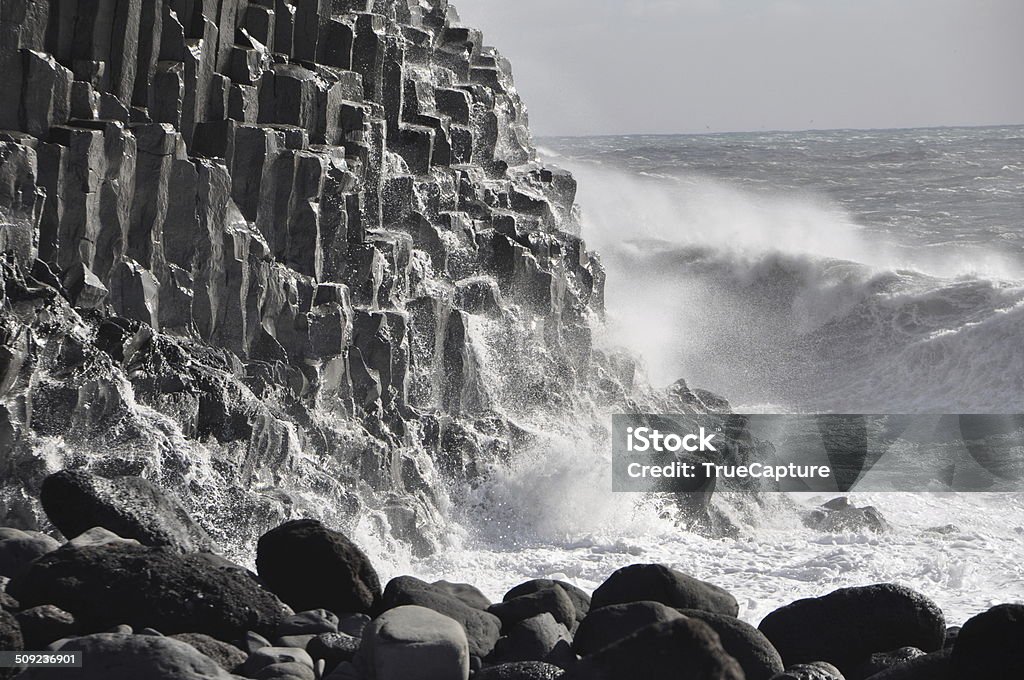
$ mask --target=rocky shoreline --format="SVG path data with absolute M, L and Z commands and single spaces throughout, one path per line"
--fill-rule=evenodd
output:
M 234 678 L 261 680 L 592 680 L 635 678 L 654 680 L 1006 680 L 1024 677 L 1024 604 L 999 605 L 957 627 L 947 627 L 942 611 L 929 598 L 901 585 L 881 584 L 841 589 L 821 597 L 796 601 L 768 614 L 757 628 L 736 618 L 740 608 L 734 595 L 704 580 L 658 564 L 635 564 L 615 571 L 591 594 L 565 581 L 537 579 L 518 584 L 494 604 L 472 585 L 399 576 L 383 584 L 366 554 L 346 536 L 314 520 L 292 520 L 265 533 L 257 542 L 256 574 L 212 552 L 198 552 L 197 527 L 177 503 L 141 479 L 116 481 L 116 487 L 140 489 L 135 495 L 111 493 L 105 481 L 79 471 L 62 471 L 46 480 L 44 500 L 55 524 L 72 540 L 62 544 L 45 534 L 0 528 L 0 648 L 82 652 L 83 667 L 0 671 L 0 677 L 24 680 L 71 678 L 86 680 L 212 680 Z M 171 512 L 151 513 L 154 502 Z

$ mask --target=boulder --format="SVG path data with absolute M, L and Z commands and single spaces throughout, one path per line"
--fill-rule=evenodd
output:
M 592 654 L 617 641 L 622 639 L 651 624 L 671 621 L 683 617 L 678 611 L 659 602 L 647 601 L 638 601 L 592 609 L 580 625 L 573 639 L 574 652 L 582 656 Z
M 18 621 L 11 614 L 4 610 L 0 609 L 0 650 L 7 651 L 19 651 L 24 649 L 23 638 Z M 16 673 L 15 669 L 6 669 L 0 668 L 0 680 L 6 680 L 13 677 Z
M 826 662 L 815 662 L 808 664 L 797 664 L 788 668 L 783 672 L 772 677 L 771 680 L 846 680 L 840 671 L 832 665 Z
M 518 596 L 490 606 L 487 610 L 501 620 L 503 628 L 508 628 L 523 620 L 545 613 L 549 614 L 559 623 L 565 626 L 567 630 L 572 628 L 576 619 L 576 615 L 574 605 L 564 590 L 559 587 L 539 589 L 535 592 Z
M 749 624 L 736 618 L 699 610 L 686 609 L 678 611 L 683 615 L 701 620 L 709 626 L 718 634 L 723 647 L 742 667 L 747 680 L 767 680 L 784 670 L 782 658 L 771 643 L 760 631 Z
M 7 528 L 0 528 L 0 576 L 13 578 L 23 573 L 30 563 L 37 558 L 60 547 L 60 543 L 51 537 L 38 532 L 30 532 Z
M 316 674 L 314 670 L 303 664 L 295 662 L 282 662 L 268 665 L 252 676 L 256 680 L 316 680 Z
M 474 585 L 459 583 L 454 583 L 442 580 L 430 584 L 434 589 L 458 599 L 469 606 L 480 610 L 487 611 L 492 604 L 488 598 L 478 589 Z
M 216 662 L 184 642 L 167 637 L 102 633 L 64 640 L 57 651 L 81 651 L 83 658 L 83 668 L 70 672 L 65 668 L 37 668 L 28 670 L 18 676 L 19 680 L 60 680 L 71 677 L 81 680 L 206 680 L 230 680 L 234 677 L 221 668 Z
M 294 663 L 305 666 L 311 670 L 315 667 L 311 657 L 304 649 L 285 647 L 262 647 L 252 652 L 240 667 L 239 672 L 249 677 L 254 677 L 264 669 L 273 665 Z
M 79 630 L 72 614 L 52 605 L 42 605 L 23 610 L 15 614 L 21 630 L 26 649 L 33 650 L 41 650 L 54 641 L 75 635 Z
M 1002 604 L 994 607 L 969 619 L 962 627 L 952 650 L 953 677 L 959 680 L 970 678 L 984 678 L 988 680 L 997 680 L 1024 677 L 1024 604 Z
M 125 476 L 109 479 L 97 476 L 85 470 L 63 470 L 47 477 L 42 484 L 40 500 L 48 517 L 65 536 L 71 539 L 94 527 L 103 527 L 123 537 L 137 540 L 145 546 L 169 546 L 180 552 L 195 552 L 212 549 L 213 540 L 189 515 L 179 502 L 166 494 L 146 479 L 135 476 Z
M 357 546 L 342 533 L 331 530 L 315 519 L 292 520 L 264 534 L 258 541 L 256 563 L 258 572 L 268 588 L 296 610 L 310 610 L 322 608 L 338 613 L 375 612 L 379 605 L 381 595 L 379 578 L 368 558 Z
M 492 652 L 501 632 L 501 622 L 495 615 L 468 606 L 461 600 L 434 589 L 429 583 L 407 576 L 402 576 L 391 580 L 386 586 L 382 600 L 382 608 L 389 609 L 406 605 L 414 605 L 429 608 L 459 622 L 465 630 L 468 641 L 470 653 L 483 659 Z
M 296 613 L 286 618 L 279 626 L 277 630 L 277 636 L 316 635 L 322 633 L 334 633 L 338 631 L 339 619 L 337 615 L 324 609 L 318 609 Z
M 917 657 L 900 664 L 892 666 L 874 675 L 869 676 L 869 680 L 953 680 L 955 677 L 950 659 L 952 650 L 944 649 L 939 651 Z M 965 677 L 980 677 L 978 676 L 970 675 Z
M 828 661 L 845 673 L 873 654 L 912 645 L 928 653 L 941 648 L 945 634 L 945 622 L 941 610 L 930 599 L 906 587 L 894 584 L 877 584 L 869 586 L 840 589 L 822 597 L 802 599 L 776 610 L 764 618 L 759 628 L 778 650 L 787 666 L 815 661 Z
M 879 511 L 874 506 L 857 507 L 846 497 L 840 497 L 831 500 L 807 514 L 804 520 L 806 526 L 820 531 L 832 533 L 857 532 L 867 532 L 882 533 L 888 531 L 890 527 Z
M 433 610 L 418 606 L 401 606 L 387 611 L 372 622 L 365 632 L 355 663 L 368 680 L 467 680 L 469 676 L 469 647 L 465 632 L 459 623 Z
M 660 564 L 635 564 L 617 570 L 600 586 L 595 590 L 592 597 L 591 608 L 598 608 L 614 604 L 650 600 L 676 608 L 699 609 L 734 616 L 738 614 L 738 604 L 734 597 L 722 588 L 697 579 Z
M 220 566 L 201 555 L 181 555 L 170 548 L 147 547 L 118 542 L 80 548 L 66 546 L 35 561 L 26 573 L 10 583 L 8 589 L 26 607 L 53 604 L 73 614 L 83 631 L 102 631 L 123 622 L 136 628 L 152 627 L 167 634 L 198 632 L 226 641 L 242 637 L 249 630 L 270 635 L 289 612 L 273 594 L 265 590 L 243 569 Z
M 557 666 L 542 662 L 528 662 L 505 663 L 484 668 L 473 674 L 473 680 L 554 680 L 563 674 L 563 669 Z
M 306 650 L 315 661 L 323 660 L 329 670 L 342 663 L 352 661 L 361 643 L 361 638 L 348 635 L 344 633 L 338 632 L 334 633 L 322 633 L 313 637 L 306 646 Z
M 247 654 L 237 647 L 233 645 L 200 633 L 183 633 L 170 636 L 171 638 L 187 643 L 206 656 L 213 660 L 223 669 L 229 672 L 235 672 L 246 660 Z
M 624 678 L 643 678 L 647 680 L 676 680 L 681 677 L 697 680 L 744 680 L 743 672 L 739 665 L 722 647 L 716 633 L 700 620 L 682 618 L 651 624 L 585 658 L 562 676 L 561 680 L 620 680 Z
M 565 581 L 549 579 L 534 579 L 520 584 L 509 590 L 503 597 L 503 602 L 542 589 L 556 587 L 563 589 L 572 601 L 576 614 L 576 621 L 570 632 L 574 633 L 590 609 L 591 605 L 591 596 L 578 587 Z
M 492 655 L 492 660 L 500 662 L 541 661 L 564 668 L 570 667 L 577 659 L 571 648 L 571 638 L 565 626 L 554 619 L 550 613 L 542 613 L 518 622 L 506 631 L 506 635 L 499 640 Z

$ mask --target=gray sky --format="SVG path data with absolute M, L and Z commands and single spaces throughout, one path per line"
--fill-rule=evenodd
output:
M 465 23 L 483 28 L 486 39 L 512 60 L 518 87 L 530 110 L 533 131 L 538 136 L 827 128 L 861 128 L 1024 123 L 1024 0 L 454 0 Z

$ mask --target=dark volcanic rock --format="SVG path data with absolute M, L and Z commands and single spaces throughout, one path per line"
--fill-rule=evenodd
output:
M 415 605 L 434 610 L 459 622 L 465 630 L 468 639 L 470 654 L 484 658 L 492 652 L 501 632 L 501 621 L 494 615 L 469 606 L 460 600 L 434 588 L 426 582 L 407 576 L 401 576 L 389 581 L 385 589 L 382 600 L 382 607 L 386 610 L 405 605 Z
M 600 608 L 608 605 L 647 600 L 659 602 L 674 608 L 700 609 L 736 617 L 739 609 L 734 597 L 722 588 L 687 575 L 660 564 L 636 564 L 619 569 L 593 592 L 591 608 Z
M 59 639 L 75 635 L 78 631 L 78 626 L 72 614 L 52 605 L 41 605 L 18 612 L 15 616 L 21 629 L 26 648 L 30 650 L 42 650 L 49 644 Z
M 58 548 L 60 544 L 50 536 L 36 532 L 28 532 L 7 528 L 0 528 L 0 576 L 12 578 L 21 574 L 33 560 Z
M 783 671 L 784 665 L 781 656 L 768 639 L 756 628 L 736 618 L 700 610 L 684 609 L 679 612 L 688 617 L 699 619 L 711 627 L 718 635 L 723 647 L 742 667 L 747 680 L 768 680 L 774 675 Z
M 1003 604 L 970 618 L 962 627 L 952 650 L 953 677 L 958 680 L 970 678 L 983 678 L 997 680 L 1024 677 L 1024 604 Z
M 324 659 L 328 671 L 341 663 L 351 661 L 358 650 L 361 642 L 360 638 L 338 632 L 336 633 L 322 633 L 312 638 L 306 646 L 306 650 L 314 660 Z
M 872 506 L 858 507 L 854 506 L 847 497 L 840 497 L 831 500 L 809 513 L 804 519 L 804 523 L 809 527 L 821 531 L 834 533 L 869 531 L 882 534 L 890 529 L 888 523 L 877 509 Z
M 557 666 L 541 662 L 516 662 L 496 665 L 478 671 L 472 676 L 472 680 L 554 680 L 563 674 L 563 669 Z
M 713 630 L 705 624 L 693 619 L 681 618 L 670 621 L 652 624 L 584 659 L 562 676 L 563 680 L 620 680 L 624 678 L 644 678 L 648 680 L 674 680 L 682 676 L 696 680 L 743 680 L 743 673 L 738 663 L 726 653 Z
M 455 583 L 441 580 L 430 584 L 434 589 L 457 598 L 469 606 L 486 611 L 492 604 L 488 598 L 478 589 L 471 584 Z
M 70 672 L 65 668 L 39 668 L 29 670 L 19 676 L 19 680 L 58 680 L 62 678 L 73 677 L 83 680 L 197 680 L 229 680 L 233 677 L 209 658 L 190 645 L 168 637 L 103 633 L 68 639 L 60 647 L 60 651 L 81 651 L 84 660 L 82 669 Z
M 386 611 L 368 626 L 355 662 L 356 666 L 362 670 L 364 677 L 380 680 L 403 680 L 407 678 L 429 678 L 465 680 L 470 676 L 469 649 L 465 632 L 457 622 L 431 609 L 417 606 L 402 606 Z
M 926 655 L 920 650 L 913 647 L 905 647 L 891 651 L 874 653 L 867 659 L 846 673 L 847 680 L 864 680 L 889 669 L 905 664 L 910 661 Z
M 822 597 L 799 600 L 770 613 L 758 627 L 778 650 L 786 664 L 796 664 L 814 661 L 829 661 L 843 671 L 851 670 L 874 653 L 910 646 L 929 652 L 942 648 L 945 632 L 945 624 L 942 612 L 930 599 L 908 588 L 893 584 L 879 584 L 870 586 L 841 589 Z
M 169 636 L 173 639 L 189 644 L 204 655 L 215 661 L 217 665 L 229 672 L 234 672 L 246 660 L 247 656 L 245 652 L 233 645 L 199 633 L 182 633 Z
M 212 549 L 213 540 L 189 515 L 181 505 L 147 480 L 139 477 L 127 476 L 110 479 L 99 477 L 85 470 L 65 470 L 49 476 L 43 482 L 40 499 L 48 517 L 67 538 L 71 539 L 94 527 L 103 527 L 125 538 L 132 538 L 147 546 L 170 546 L 181 552 L 194 552 Z
M 815 662 L 807 664 L 797 664 L 788 668 L 783 672 L 772 677 L 771 680 L 846 680 L 841 672 L 834 666 L 826 662 Z
M 591 604 L 591 595 L 574 585 L 564 581 L 548 579 L 534 579 L 520 584 L 509 590 L 503 597 L 503 602 L 519 596 L 532 593 L 545 588 L 558 587 L 564 590 L 572 602 L 576 613 L 576 622 L 571 630 L 573 634 L 589 611 Z
M 20 651 L 24 649 L 23 638 L 18 622 L 11 614 L 4 610 L 0 610 L 0 650 L 7 651 Z M 0 679 L 7 680 L 15 675 L 15 669 L 0 669 Z
M 638 630 L 654 623 L 671 621 L 683 617 L 677 610 L 657 602 L 649 601 L 641 601 L 607 606 L 591 610 L 579 627 L 574 637 L 573 646 L 576 653 L 582 656 L 586 656 L 630 635 Z
M 924 655 L 894 666 L 869 677 L 869 680 L 953 680 L 955 677 L 950 659 L 952 650 L 946 649 Z M 965 678 L 990 677 L 973 675 L 961 676 Z
M 371 612 L 377 609 L 381 595 L 379 578 L 366 555 L 342 533 L 329 529 L 317 520 L 291 520 L 259 538 L 256 563 L 259 574 L 270 589 L 296 610 L 327 609 L 336 613 Z
M 220 566 L 201 555 L 180 555 L 170 549 L 136 546 L 126 542 L 80 548 L 66 547 L 38 559 L 24 575 L 12 581 L 8 588 L 25 607 L 53 604 L 73 614 L 83 631 L 102 631 L 124 622 L 136 629 L 152 627 L 166 634 L 200 632 L 226 641 L 242 637 L 248 629 L 267 635 L 271 634 L 288 613 L 286 607 L 243 569 Z
M 577 659 L 571 648 L 571 638 L 568 631 L 563 624 L 556 622 L 550 613 L 543 613 L 520 621 L 506 630 L 504 636 L 498 641 L 491 659 L 495 662 L 541 661 L 568 669 Z
M 544 613 L 548 613 L 559 623 L 565 626 L 567 630 L 572 628 L 576 620 L 576 614 L 574 606 L 570 598 L 561 587 L 539 589 L 535 592 L 518 596 L 490 606 L 487 610 L 500 619 L 504 628 L 508 628 L 523 620 Z

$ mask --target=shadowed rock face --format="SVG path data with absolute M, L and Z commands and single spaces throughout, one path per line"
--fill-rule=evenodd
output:
M 143 476 L 179 497 L 185 508 L 238 545 L 299 511 L 306 497 L 326 499 L 313 508 L 342 526 L 367 504 L 420 553 L 434 549 L 438 532 L 433 459 L 456 462 L 442 472 L 461 480 L 486 466 L 486 451 L 508 451 L 515 427 L 494 425 L 491 409 L 504 399 L 486 370 L 520 376 L 524 386 L 545 380 L 546 389 L 523 389 L 515 397 L 525 405 L 546 403 L 550 388 L 568 394 L 603 368 L 591 350 L 589 319 L 602 308 L 604 273 L 579 237 L 573 177 L 538 163 L 509 64 L 443 0 L 148 2 L 89 3 L 9 0 L 0 19 L 0 447 L 5 457 L 3 524 L 36 528 L 40 481 L 56 469 L 84 467 L 103 477 Z M 485 366 L 476 325 L 484 319 L 510 342 L 501 367 Z

